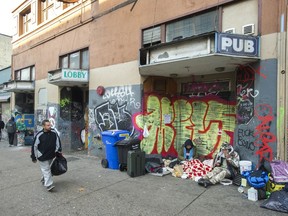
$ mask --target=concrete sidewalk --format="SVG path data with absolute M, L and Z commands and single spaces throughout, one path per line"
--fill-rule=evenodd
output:
M 200 187 L 194 182 L 190 180 L 177 179 L 171 176 L 159 177 L 150 175 L 134 178 L 130 178 L 125 172 L 121 172 L 117 170 L 105 169 L 101 167 L 100 159 L 76 153 L 64 154 L 68 161 L 68 172 L 62 176 L 54 177 L 54 182 L 56 187 L 53 192 L 47 192 L 40 182 L 41 175 L 38 162 L 37 164 L 32 163 L 30 157 L 30 147 L 8 147 L 8 143 L 1 141 L 0 146 L 0 216 L 33 215 L 53 215 L 58 216 L 67 215 L 89 215 L 93 216 L 98 215 L 136 215 L 140 216 L 189 215 L 201 216 L 210 215 L 224 216 L 233 215 L 251 215 L 255 216 L 288 215 L 260 208 L 261 201 L 254 202 L 248 200 L 240 194 L 235 186 L 227 186 L 217 185 L 207 189 Z

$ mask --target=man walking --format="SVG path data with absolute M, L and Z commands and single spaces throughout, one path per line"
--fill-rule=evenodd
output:
M 7 123 L 6 126 L 7 131 L 8 135 L 9 143 L 9 147 L 12 147 L 13 146 L 14 138 L 16 131 L 16 124 L 14 120 L 14 117 L 11 117 Z
M 52 160 L 56 155 L 62 151 L 60 139 L 57 133 L 54 129 L 51 129 L 51 125 L 49 121 L 50 120 L 43 120 L 42 123 L 43 129 L 36 134 L 34 140 L 33 144 L 31 148 L 31 156 L 32 162 L 36 163 L 38 158 L 40 167 L 42 174 L 41 183 L 46 187 L 48 191 L 50 191 L 54 188 L 51 171 L 50 166 Z

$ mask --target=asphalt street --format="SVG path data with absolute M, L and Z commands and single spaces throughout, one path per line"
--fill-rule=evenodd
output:
M 89 156 L 80 152 L 68 153 L 63 152 L 68 162 L 68 172 L 61 176 L 54 177 L 55 188 L 53 192 L 49 192 L 44 188 L 40 182 L 41 175 L 38 163 L 32 163 L 30 157 L 30 146 L 14 147 L 8 147 L 8 142 L 0 141 L 0 216 L 27 216 L 36 215 L 42 216 L 46 215 L 53 216 L 83 215 L 100 216 L 105 215 L 142 216 L 146 215 L 153 216 L 160 216 L 164 215 L 173 216 L 179 215 L 208 216 L 214 215 L 219 216 L 234 215 L 273 216 L 288 215 L 277 212 L 260 208 L 261 201 L 254 202 L 249 200 L 237 191 L 237 186 L 231 186 L 216 185 L 206 189 L 197 185 L 197 183 L 187 179 L 178 179 L 170 175 L 162 177 L 154 176 L 147 174 L 143 176 L 134 178 L 129 177 L 127 173 L 116 170 L 106 169 L 102 168 L 100 163 L 101 159 Z

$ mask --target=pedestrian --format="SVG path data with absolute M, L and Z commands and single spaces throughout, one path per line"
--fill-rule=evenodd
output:
M 0 123 L 0 142 L 2 138 L 2 130 L 4 129 L 5 125 L 5 124 L 2 120 L 1 118 Z
M 16 130 L 16 125 L 14 117 L 11 117 L 7 123 L 6 126 L 7 131 L 8 135 L 9 143 L 9 147 L 12 147 L 13 146 L 14 138 L 15 134 L 17 129 Z
M 233 179 L 238 172 L 239 164 L 239 159 L 240 161 L 239 155 L 235 150 L 234 152 L 234 148 L 226 142 L 224 142 L 221 146 L 219 153 L 216 156 L 214 160 L 213 170 L 205 175 L 204 177 L 198 180 L 198 184 L 205 187 L 205 188 L 210 185 L 213 185 L 220 182 L 221 181 L 225 178 L 231 178 Z
M 62 149 L 61 146 L 61 142 L 59 137 L 57 133 L 53 128 L 52 130 L 49 120 L 48 121 L 47 119 L 42 121 L 42 125 L 43 129 L 36 134 L 34 140 L 33 144 L 31 148 L 31 158 L 33 163 L 36 163 L 38 159 L 42 174 L 41 183 L 46 187 L 48 191 L 50 191 L 54 188 L 52 176 L 50 166 L 52 160 L 57 154 L 61 154 Z

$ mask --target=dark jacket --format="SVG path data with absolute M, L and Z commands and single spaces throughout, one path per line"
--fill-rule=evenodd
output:
M 5 124 L 1 119 L 0 122 L 0 132 L 3 128 L 4 130 Z
M 16 124 L 13 119 L 10 119 L 7 123 L 5 127 L 6 127 L 7 131 L 7 133 L 15 133 L 16 131 Z
M 37 159 L 40 161 L 44 161 L 49 160 L 54 158 L 56 154 L 56 152 L 60 152 L 62 151 L 60 139 L 56 131 L 52 129 L 48 132 L 44 132 L 43 128 L 41 131 L 40 131 L 35 135 L 33 144 L 31 148 L 31 156 L 32 160 L 36 160 Z

